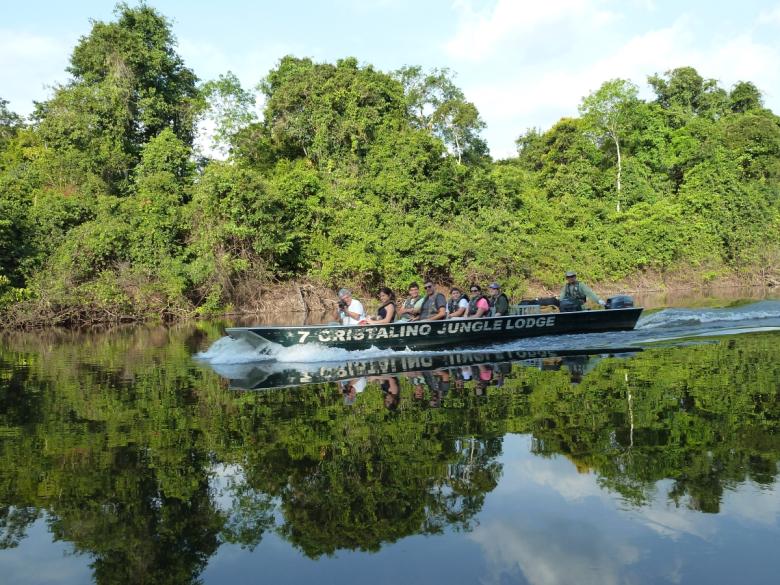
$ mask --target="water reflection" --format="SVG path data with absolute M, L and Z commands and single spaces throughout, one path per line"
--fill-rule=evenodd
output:
M 47 546 L 29 536 L 37 526 L 82 558 L 96 583 L 168 583 L 223 582 L 229 575 L 209 572 L 226 551 L 233 551 L 232 576 L 244 582 L 257 572 L 256 560 L 286 583 L 305 580 L 308 559 L 317 561 L 320 580 L 358 581 L 348 568 L 360 565 L 343 551 L 404 552 L 413 538 L 420 563 L 382 562 L 383 575 L 426 574 L 426 557 L 453 583 L 483 580 L 544 583 L 672 580 L 675 568 L 656 569 L 672 549 L 680 562 L 677 582 L 706 578 L 700 558 L 725 571 L 728 555 L 754 578 L 780 566 L 761 544 L 779 536 L 777 475 L 780 458 L 780 335 L 773 333 L 734 336 L 701 344 L 626 352 L 471 352 L 306 365 L 250 364 L 224 378 L 190 359 L 194 350 L 222 333 L 203 324 L 197 328 L 126 330 L 97 336 L 36 339 L 33 335 L 8 338 L 0 348 L 0 568 L 14 582 L 36 582 L 21 572 L 41 569 L 14 562 L 29 546 Z M 441 548 L 459 551 L 448 559 L 436 556 Z
M 479 391 L 484 392 L 489 385 L 501 386 L 514 365 L 552 371 L 563 368 L 569 372 L 572 383 L 579 383 L 584 375 L 605 357 L 626 357 L 642 351 L 642 348 L 603 349 L 508 351 L 486 351 L 452 352 L 436 354 L 405 354 L 331 362 L 291 363 L 268 360 L 237 364 L 211 364 L 216 373 L 228 379 L 231 387 L 236 389 L 255 390 L 292 387 L 330 382 L 343 382 L 342 387 L 353 385 L 352 394 L 362 392 L 368 380 L 381 381 L 396 378 L 393 374 L 416 380 L 412 383 L 417 387 L 424 382 L 431 391 L 446 394 L 451 382 L 462 388 L 466 382 L 474 381 Z

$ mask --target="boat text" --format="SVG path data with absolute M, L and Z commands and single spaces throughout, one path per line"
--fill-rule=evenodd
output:
M 302 330 L 298 331 L 298 343 L 304 343 L 315 340 L 310 338 L 316 336 L 316 340 L 323 343 L 357 341 L 370 341 L 388 339 L 406 339 L 438 335 L 445 336 L 450 336 L 474 333 L 483 333 L 535 328 L 546 328 L 555 326 L 555 314 L 538 317 L 519 317 L 504 319 L 482 320 L 455 320 L 440 322 L 428 322 L 361 327 L 325 328 L 315 332 Z

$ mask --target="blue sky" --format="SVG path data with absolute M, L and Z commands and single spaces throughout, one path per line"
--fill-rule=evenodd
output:
M 408 64 L 451 68 L 457 83 L 477 106 L 488 126 L 483 134 L 496 158 L 514 154 L 514 140 L 529 127 L 547 128 L 563 116 L 574 116 L 581 98 L 608 79 L 620 76 L 636 82 L 647 97 L 646 76 L 690 64 L 706 77 L 716 78 L 726 89 L 739 80 L 751 80 L 765 93 L 765 105 L 780 113 L 780 0 L 704 1 L 618 0 L 400 0 L 260 1 L 254 2 L 183 0 L 158 0 L 148 2 L 171 20 L 183 58 L 202 80 L 211 79 L 231 69 L 247 87 L 254 86 L 283 55 L 290 54 L 331 62 L 350 55 L 387 72 Z M 12 109 L 25 115 L 32 110 L 32 101 L 46 98 L 53 83 L 66 81 L 65 67 L 75 42 L 90 31 L 90 19 L 111 20 L 114 2 L 92 0 L 77 2 L 31 1 L 25 3 L 3 0 L 0 23 L 0 96 L 10 101 Z

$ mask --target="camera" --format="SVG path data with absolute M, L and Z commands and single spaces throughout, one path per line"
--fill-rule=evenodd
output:
M 345 301 L 340 299 L 338 302 L 338 305 L 339 309 L 343 311 L 347 309 L 348 305 Z

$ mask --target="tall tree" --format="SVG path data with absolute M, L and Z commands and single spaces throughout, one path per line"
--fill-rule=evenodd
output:
M 57 88 L 51 100 L 37 105 L 34 116 L 45 146 L 54 150 L 55 158 L 70 153 L 80 171 L 100 175 L 112 191 L 127 192 L 130 186 L 129 178 L 145 144 L 164 129 L 170 128 L 181 141 L 188 145 L 192 144 L 195 117 L 198 106 L 195 74 L 184 66 L 182 59 L 175 51 L 175 41 L 168 21 L 154 9 L 144 4 L 131 8 L 124 3 L 116 7 L 117 21 L 108 23 L 95 22 L 89 35 L 82 37 L 73 52 L 68 70 L 73 76 L 69 83 Z
M 630 126 L 633 109 L 638 101 L 638 87 L 629 81 L 621 79 L 614 79 L 604 83 L 600 88 L 583 99 L 579 109 L 584 121 L 596 139 L 597 143 L 608 141 L 614 144 L 617 158 L 617 165 L 616 188 L 617 194 L 616 211 L 621 212 L 621 181 L 622 165 L 621 140 Z
M 665 72 L 664 76 L 654 75 L 648 77 L 648 82 L 656 94 L 658 103 L 667 110 L 675 110 L 683 114 L 694 115 L 703 115 L 712 118 L 718 117 L 724 113 L 728 104 L 728 97 L 725 91 L 717 85 L 717 81 L 713 79 L 705 79 L 692 67 L 681 67 Z
M 201 93 L 207 104 L 207 108 L 201 121 L 202 125 L 208 126 L 212 136 L 212 148 L 222 154 L 226 154 L 236 135 L 243 129 L 256 120 L 256 116 L 254 112 L 255 97 L 251 92 L 244 89 L 236 75 L 230 71 L 216 79 L 206 82 L 201 89 Z
M 465 99 L 464 92 L 453 83 L 451 72 L 446 68 L 424 72 L 420 66 L 406 66 L 395 72 L 395 76 L 404 86 L 408 114 L 414 126 L 428 130 L 442 140 L 456 157 L 460 164 L 467 155 L 482 156 L 487 155 L 487 146 L 478 133 L 486 127 L 475 105 Z
M 384 126 L 402 123 L 403 118 L 403 91 L 399 84 L 389 76 L 368 66 L 360 66 L 355 58 L 340 59 L 336 64 L 315 64 L 311 60 L 285 56 L 259 86 L 266 97 L 264 116 L 265 131 L 279 156 L 290 158 L 304 157 L 320 165 L 334 165 L 351 164 L 361 161 Z
M 761 91 L 751 82 L 740 81 L 734 85 L 729 95 L 729 106 L 732 112 L 739 113 L 743 113 L 751 110 L 760 109 L 763 105 L 763 101 Z
M 119 3 L 115 11 L 118 20 L 109 23 L 95 22 L 89 35 L 81 38 L 71 57 L 69 71 L 74 77 L 74 84 L 98 85 L 113 76 L 122 75 L 130 80 L 131 93 L 128 105 L 132 113 L 132 125 L 128 129 L 132 145 L 137 149 L 166 127 L 171 128 L 179 139 L 188 144 L 192 143 L 197 78 L 191 69 L 187 68 L 175 49 L 176 41 L 169 21 L 155 9 L 143 3 L 133 9 L 124 3 Z

